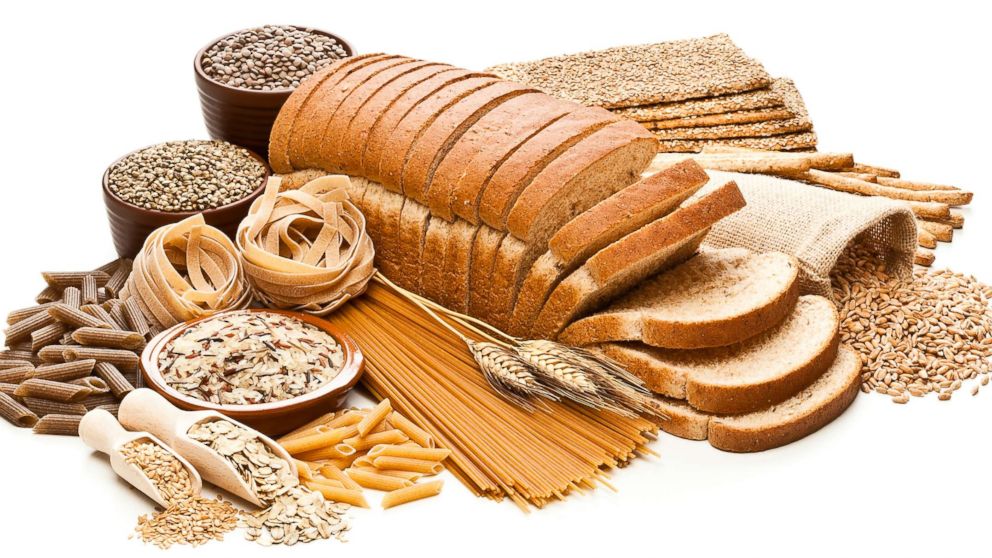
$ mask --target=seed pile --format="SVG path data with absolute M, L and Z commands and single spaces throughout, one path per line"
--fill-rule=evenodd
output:
M 968 380 L 977 382 L 971 388 L 972 395 L 989 382 L 992 356 L 992 309 L 989 304 L 992 288 L 977 281 L 972 277 L 945 270 L 932 272 L 917 269 L 911 279 L 900 279 L 887 274 L 884 261 L 863 249 L 850 251 L 841 256 L 832 275 L 835 296 L 841 309 L 841 326 L 842 342 L 858 350 L 864 358 L 862 391 L 890 395 L 894 403 L 907 403 L 910 396 L 921 397 L 935 392 L 939 400 L 945 401 Z
M 186 544 L 198 546 L 213 540 L 223 540 L 225 534 L 235 529 L 238 525 L 238 510 L 229 503 L 219 498 L 213 499 L 194 497 L 177 502 L 163 511 L 140 517 L 135 531 L 144 542 L 153 544 L 165 550 L 175 544 Z
M 160 356 L 159 364 L 163 379 L 172 387 L 189 396 L 219 404 L 245 405 L 290 399 L 311 392 L 337 376 L 343 364 L 343 352 L 334 338 L 321 330 L 296 318 L 268 312 L 237 312 L 224 314 L 202 321 L 187 329 L 168 344 Z
M 223 141 L 207 140 L 187 140 L 162 143 L 134 152 L 118 162 L 109 170 L 108 183 L 110 190 L 125 202 L 147 209 L 170 212 L 194 212 L 217 208 L 244 199 L 262 185 L 266 168 L 245 149 Z
M 172 504 L 191 498 L 193 494 L 192 483 L 189 473 L 179 460 L 172 454 L 157 444 L 149 441 L 141 440 L 136 440 L 127 444 L 120 449 L 126 463 L 136 465 L 155 486 L 167 503 Z
M 297 87 L 302 80 L 333 61 L 347 56 L 346 51 L 336 40 L 308 29 L 300 29 L 290 26 L 268 25 L 232 34 L 212 45 L 204 54 L 201 64 L 206 75 L 217 82 L 237 88 L 264 91 Z
M 254 433 L 224 420 L 195 424 L 188 432 L 191 438 L 211 448 L 227 459 L 236 469 L 256 496 L 270 507 L 243 519 L 247 531 L 246 538 L 263 545 L 278 544 L 294 545 L 298 542 L 309 542 L 334 536 L 340 539 L 350 526 L 342 517 L 348 506 L 325 501 L 322 495 L 302 487 L 288 463 L 271 451 Z

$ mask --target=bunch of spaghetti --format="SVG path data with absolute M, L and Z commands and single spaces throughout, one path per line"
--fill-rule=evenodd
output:
M 374 250 L 372 242 L 365 229 L 365 218 L 347 196 L 348 176 L 325 176 L 310 181 L 297 189 L 283 189 L 280 177 L 270 177 L 263 195 L 254 201 L 248 214 L 238 229 L 237 242 L 250 283 L 257 299 L 268 306 L 325 315 L 353 297 L 362 293 L 375 271 L 373 264 Z
M 142 312 L 155 329 L 167 328 L 182 322 L 224 310 L 245 308 L 251 303 L 251 291 L 245 278 L 236 247 L 223 232 L 206 224 L 200 213 L 177 223 L 161 227 L 152 232 L 146 240 L 141 251 L 134 259 L 132 272 L 120 294 L 122 301 L 135 298 Z
M 492 389 L 461 338 L 438 324 L 409 299 L 383 285 L 374 282 L 364 296 L 339 309 L 327 319 L 346 330 L 360 343 L 367 361 L 363 383 L 380 399 L 388 398 L 394 408 L 434 435 L 439 446 L 452 450 L 447 468 L 475 494 L 499 500 L 509 498 L 525 511 L 531 506 L 541 507 L 576 490 L 593 489 L 599 484 L 612 488 L 607 480 L 611 469 L 624 465 L 639 453 L 651 453 L 645 446 L 653 437 L 658 428 L 649 420 L 586 407 L 573 402 L 544 401 L 534 410 L 523 409 Z

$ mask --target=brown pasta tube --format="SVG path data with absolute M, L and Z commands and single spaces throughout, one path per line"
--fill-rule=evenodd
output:
M 0 370 L 7 370 L 13 368 L 28 367 L 33 369 L 34 365 L 31 361 L 27 360 L 20 360 L 10 359 L 8 360 L 0 360 Z
M 137 299 L 132 297 L 123 303 L 123 312 L 130 329 L 146 337 L 150 332 L 149 324 L 141 309 Z
M 35 378 L 30 378 L 22 382 L 15 391 L 15 395 L 19 397 L 34 397 L 56 401 L 65 402 L 78 402 L 88 397 L 93 394 L 93 390 L 86 386 L 81 386 L 65 383 Z
M 98 304 L 89 304 L 81 307 L 82 311 L 103 322 L 110 326 L 110 329 L 114 329 L 118 330 L 127 329 L 126 327 L 120 327 L 108 311 Z
M 120 292 L 127 280 L 131 272 L 132 264 L 131 260 L 125 259 L 120 261 L 104 288 L 108 294 L 114 297 L 118 296 Z
M 107 294 L 106 290 L 102 288 L 98 290 L 97 303 L 102 305 L 112 298 Z
M 64 353 L 66 361 L 72 361 L 84 359 L 93 359 L 99 362 L 108 362 L 122 369 L 132 370 L 137 368 L 139 361 L 139 357 L 132 351 L 120 349 L 111 349 L 99 347 L 69 346 L 65 349 Z
M 46 303 L 32 306 L 11 311 L 7 316 L 7 324 L 12 325 L 31 317 L 41 312 L 45 312 L 53 303 Z
M 120 405 L 118 404 L 110 404 L 106 405 L 102 405 L 96 408 L 106 411 L 110 413 L 115 417 L 117 417 L 119 413 Z
M 71 307 L 65 304 L 55 304 L 47 310 L 50 316 L 56 320 L 69 326 L 77 328 L 82 327 L 101 327 L 108 328 L 111 326 L 77 308 Z
M 144 346 L 145 342 L 145 338 L 138 333 L 131 331 L 125 331 L 101 328 L 87 328 L 79 328 L 73 332 L 72 339 L 84 346 L 104 347 L 107 348 L 136 350 Z
M 98 303 L 98 288 L 96 284 L 96 278 L 92 275 L 85 275 L 81 282 L 81 288 L 82 304 L 94 304 Z
M 39 313 L 8 327 L 5 336 L 6 342 L 8 346 L 26 339 L 30 339 L 31 333 L 44 327 L 54 323 L 54 318 L 47 313 Z
M 49 286 L 36 295 L 35 300 L 38 304 L 44 304 L 56 302 L 61 300 L 63 296 L 63 291 L 64 290 Z
M 124 375 L 120 371 L 117 367 L 110 363 L 106 362 L 100 362 L 95 365 L 94 373 L 106 382 L 114 396 L 121 398 L 135 389 L 133 383 Z
M 135 372 L 131 373 L 122 373 L 123 377 L 133 386 L 137 387 L 141 387 L 139 382 L 139 378 L 136 370 Z
M 80 272 L 42 272 L 42 276 L 48 285 L 54 287 L 64 289 L 70 287 L 77 287 L 81 285 L 85 277 L 92 276 L 99 287 L 105 286 L 110 277 L 105 271 L 82 271 Z
M 64 290 L 61 298 L 61 302 L 73 308 L 80 308 L 82 304 L 82 297 L 81 290 L 75 287 L 69 287 Z
M 35 369 L 25 377 L 25 379 L 36 378 L 60 382 L 67 382 L 88 376 L 93 372 L 96 364 L 95 360 L 90 359 L 42 366 Z
M 53 435 L 61 435 L 78 436 L 78 428 L 81 421 L 82 417 L 77 415 L 73 415 L 51 414 L 44 417 L 37 421 L 33 429 L 34 433 L 38 434 Z
M 74 385 L 87 387 L 91 389 L 93 394 L 112 393 L 105 381 L 97 377 L 91 376 L 86 377 L 80 378 L 70 381 L 69 383 Z
M 36 365 L 42 362 L 41 358 L 29 349 L 27 350 L 18 350 L 8 349 L 6 350 L 0 351 L 0 361 L 21 361 L 30 363 Z
M 17 401 L 12 397 L 5 393 L 0 393 L 0 416 L 12 424 L 19 427 L 31 427 L 35 425 L 40 419 L 29 409 Z
M 80 403 L 66 403 L 31 397 L 25 397 L 23 400 L 25 406 L 33 412 L 39 417 L 43 417 L 52 414 L 77 415 L 83 415 L 88 412 L 85 406 Z
M 37 355 L 42 363 L 57 363 L 66 362 L 64 351 L 71 347 L 67 345 L 49 345 L 38 351 Z
M 57 322 L 48 325 L 31 333 L 31 349 L 36 352 L 45 347 L 59 342 L 67 331 L 66 325 Z
M 115 325 L 122 330 L 131 330 L 131 327 L 128 322 L 124 313 L 123 306 L 122 304 L 118 304 L 111 307 L 108 311 Z
M 101 406 L 117 404 L 119 400 L 110 393 L 105 394 L 96 394 L 86 398 L 81 403 L 89 410 L 101 407 Z
M 0 382 L 0 393 L 3 393 L 11 397 L 15 397 L 14 393 L 17 387 L 17 383 L 12 383 Z
M 7 383 L 19 383 L 30 376 L 29 375 L 35 371 L 34 366 L 23 366 L 1 370 L 0 371 L 0 382 Z

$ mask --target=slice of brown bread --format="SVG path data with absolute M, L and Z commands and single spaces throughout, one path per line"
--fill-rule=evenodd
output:
M 588 136 L 609 125 L 618 121 L 617 117 L 604 109 L 596 107 L 587 107 L 576 110 L 548 126 L 533 136 L 506 158 L 483 184 L 473 178 L 470 183 L 479 183 L 482 188 L 474 198 L 470 195 L 464 196 L 465 200 L 477 199 L 477 208 L 469 209 L 455 205 L 456 213 L 471 221 L 464 213 L 477 213 L 477 219 L 494 228 L 505 230 L 504 210 L 508 211 L 519 193 L 549 164 L 564 152 Z
M 408 200 L 403 206 L 400 217 L 397 245 L 397 256 L 400 260 L 400 274 L 394 280 L 399 286 L 414 292 L 420 292 L 419 279 L 423 245 L 430 216 L 426 206 Z
M 445 287 L 442 303 L 445 307 L 460 313 L 468 312 L 471 262 L 472 254 L 475 238 L 479 231 L 480 227 L 459 219 L 453 222 L 445 252 L 443 270 L 443 279 Z
M 401 173 L 400 182 L 405 195 L 428 205 L 428 195 L 432 178 L 437 166 L 458 139 L 474 124 L 492 110 L 513 98 L 534 91 L 512 82 L 498 81 L 490 86 L 474 91 L 437 116 L 431 124 L 421 131 L 420 135 L 409 151 Z
M 363 79 L 386 67 L 400 63 L 408 59 L 393 55 L 378 55 L 365 58 L 343 68 L 337 75 L 339 79 L 327 80 L 314 90 L 307 103 L 302 106 L 296 121 L 296 125 L 291 133 L 289 154 L 291 165 L 295 169 L 318 168 L 317 161 L 323 127 L 333 116 L 343 98 L 343 93 L 350 92 L 351 88 L 340 86 L 356 73 Z
M 488 297 L 490 301 L 487 318 L 487 322 L 516 336 L 520 331 L 509 331 L 514 304 L 519 286 L 536 257 L 537 249 L 510 235 L 506 235 L 502 240 L 499 249 L 496 254 L 491 276 L 485 288 L 489 291 Z
M 365 193 L 359 206 L 365 216 L 366 224 L 366 230 L 373 243 L 375 251 L 375 255 L 374 262 L 378 268 L 382 269 L 382 260 L 385 255 L 382 244 L 382 224 L 380 218 L 383 196 L 387 192 L 381 186 L 375 183 L 369 183 L 366 188 Z
M 808 387 L 784 401 L 771 407 L 743 415 L 716 415 L 697 410 L 684 401 L 663 397 L 656 398 L 656 404 L 669 418 L 658 425 L 662 430 L 676 436 L 693 440 L 709 440 L 713 446 L 726 451 L 741 452 L 764 451 L 796 441 L 818 430 L 839 416 L 856 398 L 860 383 L 861 357 L 847 346 L 841 346 L 832 365 Z
M 452 190 L 450 208 L 452 213 L 473 223 L 480 223 L 479 206 L 485 186 L 500 167 L 533 138 L 557 122 L 566 118 L 570 113 L 578 111 L 585 114 L 587 109 L 565 102 L 560 102 L 556 105 L 546 104 L 539 110 L 532 110 L 501 124 L 498 131 L 494 129 L 481 149 L 465 166 Z
M 839 318 L 833 303 L 822 297 L 807 295 L 800 298 L 790 315 L 780 324 L 741 343 L 719 348 L 688 350 L 661 349 L 637 343 L 608 343 L 595 346 L 597 350 L 609 356 L 643 380 L 652 391 L 688 401 L 694 408 L 714 413 L 737 414 L 755 411 L 782 401 L 806 387 L 826 369 L 834 359 L 837 351 Z
M 446 289 L 444 281 L 444 256 L 448 241 L 451 234 L 452 224 L 442 219 L 432 216 L 429 221 L 424 241 L 420 264 L 419 294 L 442 305 Z
M 682 262 L 693 254 L 712 224 L 744 207 L 745 201 L 735 183 L 729 182 L 702 196 L 691 200 L 672 213 L 624 237 L 598 252 L 567 277 L 552 291 L 532 327 L 532 337 L 553 339 L 572 321 L 603 305 L 648 277 Z
M 470 265 L 469 284 L 469 314 L 490 323 L 490 317 L 492 313 L 491 287 L 497 255 L 506 233 L 487 226 L 480 226 L 473 245 Z
M 373 126 L 369 130 L 362 158 L 361 166 L 363 175 L 373 180 L 379 181 L 379 162 L 397 124 L 413 109 L 441 89 L 459 81 L 488 75 L 460 69 L 454 69 L 437 74 L 406 90 L 395 99 L 382 113 L 378 114 Z
M 393 130 L 380 156 L 378 176 L 381 184 L 394 191 L 402 191 L 402 172 L 410 150 L 424 131 L 439 117 L 467 96 L 480 89 L 490 87 L 500 81 L 496 78 L 486 77 L 475 77 L 453 83 L 439 90 L 418 104 L 406 114 Z
M 555 234 L 549 242 L 550 250 L 541 255 L 527 271 L 519 290 L 509 327 L 510 331 L 525 332 L 536 319 L 548 296 L 560 282 L 596 252 L 647 224 L 669 213 L 701 188 L 709 178 L 699 165 L 690 160 L 673 165 L 622 190 L 571 220 Z
M 354 144 L 346 143 L 351 124 L 362 112 L 365 106 L 380 90 L 404 76 L 423 68 L 439 68 L 444 66 L 436 63 L 412 59 L 382 70 L 354 88 L 342 102 L 332 119 L 326 124 L 320 145 L 318 161 L 321 167 L 331 172 L 356 173 L 360 170 L 347 162 L 354 157 L 347 156 L 355 148 Z
M 401 249 L 399 242 L 399 235 L 400 217 L 407 199 L 399 194 L 379 188 L 383 191 L 379 200 L 378 219 L 379 231 L 379 242 L 376 248 L 377 254 L 381 254 L 379 269 L 386 277 L 395 282 L 397 277 L 402 273 L 402 260 L 398 253 Z
M 756 254 L 744 248 L 705 251 L 677 267 L 644 282 L 634 291 L 617 300 L 601 312 L 574 322 L 559 335 L 559 341 L 573 345 L 586 345 L 614 341 L 639 341 L 652 346 L 679 349 L 693 349 L 725 346 L 740 342 L 780 323 L 791 311 L 799 297 L 798 261 L 792 256 L 778 252 Z
M 511 234 L 529 243 L 545 245 L 552 235 L 568 221 L 639 179 L 641 174 L 650 164 L 657 151 L 657 141 L 640 124 L 627 120 L 610 125 L 591 135 L 566 151 L 538 174 L 519 194 L 513 204 L 504 210 L 506 228 Z
M 475 157 L 493 143 L 506 143 L 505 136 L 513 132 L 508 132 L 508 128 L 518 127 L 518 121 L 532 115 L 548 114 L 540 121 L 545 121 L 563 115 L 568 109 L 566 104 L 540 92 L 530 92 L 514 97 L 495 107 L 467 129 L 441 158 L 427 184 L 427 200 L 432 214 L 452 221 L 455 215 L 452 206 L 455 190 L 461 178 Z
M 671 165 L 621 190 L 565 224 L 549 240 L 549 249 L 562 263 L 565 268 L 576 266 L 602 248 L 625 235 L 667 214 L 699 190 L 710 179 L 702 167 L 694 161 L 687 159 Z

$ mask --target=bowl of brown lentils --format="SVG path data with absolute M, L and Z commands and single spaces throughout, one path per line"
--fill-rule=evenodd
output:
M 327 32 L 307 27 L 284 25 L 266 25 L 230 33 L 213 41 L 198 52 L 194 60 L 195 77 L 206 127 L 211 137 L 243 146 L 267 158 L 269 135 L 278 112 L 291 93 L 302 81 L 335 61 L 353 55 L 352 47 L 340 37 Z
M 133 258 L 141 249 L 147 236 L 158 227 L 178 222 L 192 215 L 202 213 L 206 223 L 221 230 L 233 239 L 240 223 L 248 213 L 251 204 L 264 190 L 270 171 L 266 161 L 256 154 L 242 147 L 220 140 L 184 140 L 160 143 L 131 152 L 109 166 L 103 176 L 103 195 L 116 251 L 122 257 Z

